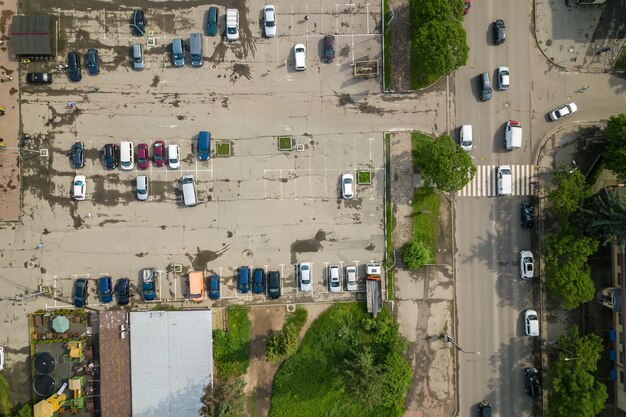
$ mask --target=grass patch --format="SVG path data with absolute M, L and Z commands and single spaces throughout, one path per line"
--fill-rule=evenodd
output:
M 222 142 L 217 144 L 216 149 L 217 156 L 230 156 L 231 154 L 231 144 L 228 142 Z
M 622 49 L 619 56 L 614 65 L 613 69 L 616 70 L 626 70 L 626 48 L 622 48 Z
M 297 335 L 298 335 L 303 327 L 307 320 L 308 314 L 307 310 L 297 305 L 295 312 L 287 314 L 286 321 L 284 328 L 288 328 L 292 331 Z
M 3 415 L 10 416 L 12 413 L 12 408 L 9 396 L 9 386 L 7 382 L 4 377 L 0 374 L 0 411 Z
M 391 16 L 388 0 L 384 0 L 384 4 L 383 5 L 384 9 L 383 13 L 384 19 L 384 24 L 385 32 L 383 36 L 383 48 L 384 60 L 383 64 L 384 80 L 384 91 L 388 90 L 391 86 L 391 75 L 392 77 L 391 68 L 391 33 L 388 29 L 387 24 L 390 20 Z
M 285 151 L 294 149 L 293 148 L 293 138 L 290 136 L 280 136 L 282 137 L 278 137 L 278 147 L 280 151 Z
M 295 312 L 287 314 L 286 321 L 281 331 L 275 332 L 266 339 L 265 344 L 265 355 L 268 361 L 275 363 L 295 353 L 298 345 L 298 336 L 308 317 L 308 311 L 297 305 Z
M 413 221 L 414 239 L 423 242 L 431 251 L 432 258 L 434 259 L 437 252 L 439 233 L 439 218 L 440 198 L 438 193 L 432 188 L 423 187 L 416 190 L 413 201 Z
M 410 69 L 411 75 L 411 82 L 410 84 L 412 89 L 419 89 L 427 87 L 435 83 L 440 77 L 439 75 L 427 74 L 421 74 L 417 68 L 417 66 L 412 64 L 412 59 L 411 62 Z
M 586 182 L 590 187 L 594 187 L 600 176 L 604 170 L 605 168 L 605 163 L 603 158 L 600 158 L 600 159 L 594 166 L 587 176 L 586 178 Z
M 214 330 L 213 335 L 213 352 L 216 370 L 219 376 L 225 380 L 231 377 L 237 377 L 245 373 L 248 369 L 250 353 L 250 333 L 251 323 L 248 316 L 249 312 L 249 308 L 239 307 L 231 307 L 227 309 L 228 319 L 228 333 L 221 330 Z
M 358 171 L 357 172 L 357 183 L 363 185 L 370 185 L 372 181 L 372 175 L 371 171 L 367 170 L 360 170 Z
M 382 310 L 375 319 L 370 318 L 363 303 L 342 303 L 332 306 L 318 317 L 307 332 L 296 353 L 284 362 L 275 376 L 273 385 L 270 412 L 270 417 L 309 417 L 328 416 L 359 417 L 402 416 L 404 402 L 412 376 L 412 369 L 402 355 L 408 345 L 399 335 L 397 325 L 388 311 Z M 355 356 L 365 351 L 370 351 L 374 358 L 375 367 L 380 370 L 382 377 L 374 393 L 382 397 L 370 407 L 365 406 L 358 393 L 352 391 L 357 384 L 348 385 L 346 371 L 349 363 L 355 363 Z M 362 385 L 370 384 L 369 380 Z
M 393 268 L 391 267 L 394 263 L 395 258 L 394 254 L 393 235 L 395 224 L 393 213 L 393 207 L 391 203 L 391 180 L 390 159 L 391 135 L 388 131 L 384 136 L 385 144 L 385 159 L 386 187 L 385 191 L 386 201 L 385 205 L 386 227 L 386 248 L 385 263 L 387 286 L 387 295 L 389 300 L 394 300 L 393 272 Z

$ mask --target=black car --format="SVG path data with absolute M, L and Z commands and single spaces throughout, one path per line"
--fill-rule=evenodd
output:
M 526 382 L 525 386 L 525 390 L 528 395 L 532 397 L 537 397 L 541 395 L 541 384 L 539 371 L 535 368 L 526 368 L 524 372 Z
M 113 144 L 106 144 L 104 147 L 102 160 L 103 164 L 106 169 L 115 169 L 118 165 L 118 149 L 117 145 Z
M 524 229 L 529 229 L 534 227 L 534 207 L 530 202 L 525 202 L 521 204 L 521 224 Z
M 76 141 L 72 147 L 72 150 L 70 154 L 71 158 L 71 162 L 74 169 L 84 168 L 84 143 Z
M 277 299 L 281 296 L 280 277 L 280 273 L 276 270 L 271 270 L 268 275 L 268 281 L 269 297 L 273 299 Z
M 147 23 L 143 10 L 138 9 L 133 12 L 131 19 L 131 25 L 132 31 L 134 36 L 143 36 L 145 33 L 145 27 Z
M 323 40 L 323 58 L 324 62 L 329 63 L 333 62 L 335 58 L 335 37 L 332 35 L 326 35 Z
M 265 270 L 262 268 L 255 268 L 253 272 L 252 292 L 257 294 L 265 292 Z
M 80 57 L 78 53 L 74 51 L 68 53 L 67 60 L 68 71 L 68 75 L 70 80 L 76 82 L 80 81 L 82 78 Z
M 486 401 L 482 401 L 482 402 L 478 404 L 478 413 L 479 417 L 491 417 L 492 415 L 492 407 L 490 403 Z
M 506 37 L 505 28 L 505 23 L 502 19 L 498 19 L 493 22 L 492 27 L 492 33 L 493 43 L 497 45 L 497 44 L 501 44 L 504 43 Z
M 87 60 L 88 69 L 88 73 L 93 76 L 98 75 L 100 70 L 99 68 L 98 57 L 98 53 L 97 49 L 91 48 L 87 50 L 86 58 Z
M 88 280 L 86 279 L 80 278 L 76 280 L 75 284 L 73 302 L 76 307 L 83 307 L 86 305 L 88 289 Z
M 119 278 L 116 284 L 117 299 L 119 305 L 125 305 L 129 303 L 130 296 L 129 285 L 129 278 Z
M 35 84 L 48 84 L 52 83 L 52 74 L 43 72 L 36 72 L 34 73 L 27 73 L 26 80 L 28 83 Z

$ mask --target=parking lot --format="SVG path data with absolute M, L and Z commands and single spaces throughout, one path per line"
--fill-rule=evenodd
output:
M 101 73 L 90 77 L 83 68 L 83 81 L 74 83 L 54 67 L 61 62 L 32 64 L 27 71 L 53 71 L 54 83 L 48 86 L 24 86 L 21 97 L 23 130 L 29 137 L 23 162 L 23 221 L 31 237 L 18 243 L 25 248 L 4 258 L 10 263 L 32 262 L 25 285 L 56 287 L 58 302 L 71 301 L 73 279 L 79 276 L 90 278 L 90 306 L 97 306 L 96 281 L 101 274 L 130 278 L 132 291 L 138 293 L 140 268 L 155 267 L 160 273 L 158 281 L 160 301 L 185 300 L 188 295 L 185 273 L 194 269 L 222 275 L 222 301 L 244 303 L 266 301 L 265 295 L 239 294 L 236 289 L 236 269 L 242 265 L 280 270 L 283 302 L 362 298 L 344 290 L 342 294 L 330 294 L 325 280 L 328 265 L 356 265 L 363 279 L 365 262 L 383 259 L 384 167 L 382 132 L 366 132 L 346 123 L 348 114 L 337 102 L 337 92 L 359 94 L 380 90 L 379 78 L 355 80 L 352 75 L 353 61 L 380 59 L 380 29 L 372 6 L 365 3 L 339 7 L 329 4 L 276 5 L 278 37 L 262 39 L 260 22 L 262 3 L 253 1 L 246 13 L 241 8 L 241 41 L 227 44 L 219 38 L 204 37 L 205 64 L 200 68 L 173 68 L 168 48 L 173 37 L 187 38 L 190 32 L 202 32 L 207 6 L 185 10 L 146 12 L 148 38 L 132 38 L 128 27 L 129 9 L 80 11 L 60 8 L 59 19 L 63 41 L 59 59 L 71 49 L 83 54 L 88 47 L 99 48 Z M 147 170 L 105 170 L 99 158 L 104 144 L 126 142 L 153 144 L 157 139 L 180 145 L 182 164 L 178 170 L 151 165 Z M 341 199 L 340 180 L 342 173 L 356 174 L 360 169 L 372 171 L 372 185 L 357 185 L 355 199 Z M 200 205 L 189 208 L 181 207 L 178 180 L 184 175 L 194 175 Z M 313 289 L 309 294 L 299 292 L 294 265 L 304 260 L 312 263 Z M 212 132 L 212 158 L 207 162 L 199 161 L 195 149 L 199 130 Z M 146 67 L 141 73 L 131 70 L 129 45 L 134 42 L 144 42 Z M 336 36 L 336 61 L 327 65 L 320 61 L 322 37 L 329 32 Z M 85 143 L 85 168 L 73 170 L 67 155 L 74 141 Z M 87 176 L 87 200 L 78 202 L 71 200 L 72 180 L 76 173 Z M 307 70 L 294 71 L 292 45 L 297 42 L 307 45 Z M 136 201 L 135 179 L 138 174 L 150 177 L 150 195 L 147 202 Z M 214 147 L 218 141 L 229 142 L 233 155 L 217 158 Z M 278 151 L 278 136 L 293 136 L 294 150 Z M 183 264 L 183 272 L 173 273 L 172 265 Z M 66 109 L 67 101 L 74 101 L 76 109 Z M 39 242 L 45 246 L 32 250 Z

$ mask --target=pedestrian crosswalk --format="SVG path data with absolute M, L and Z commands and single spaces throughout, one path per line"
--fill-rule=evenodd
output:
M 475 177 L 462 189 L 457 194 L 458 197 L 466 197 L 497 196 L 496 172 L 497 165 L 476 165 L 477 171 Z M 535 167 L 532 165 L 510 165 L 512 173 L 512 195 L 531 195 L 534 191 L 534 181 Z

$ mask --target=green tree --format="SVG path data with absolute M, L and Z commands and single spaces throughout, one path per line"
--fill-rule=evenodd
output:
M 204 417 L 241 417 L 245 415 L 246 398 L 244 394 L 245 382 L 240 378 L 235 379 L 232 383 L 223 381 L 215 377 L 213 383 L 208 385 L 204 389 L 204 394 L 201 399 L 202 406 L 198 413 Z
M 573 170 L 571 173 L 566 166 L 561 166 L 557 169 L 552 171 L 552 175 L 558 186 L 548 194 L 548 199 L 558 216 L 566 218 L 580 208 L 581 208 L 585 200 L 591 196 L 591 189 L 587 184 L 584 175 L 578 170 Z
M 417 134 L 414 141 L 414 160 L 417 164 L 424 180 L 435 185 L 441 190 L 449 192 L 459 190 L 465 186 L 475 175 L 476 169 L 471 158 L 449 135 L 445 134 L 438 138 L 434 139 L 422 134 Z
M 587 205 L 579 214 L 580 224 L 584 225 L 585 231 L 591 235 L 597 237 L 600 241 L 601 245 L 605 245 L 609 243 L 614 243 L 622 247 L 626 244 L 626 200 L 619 191 L 607 189 L 604 189 L 592 197 L 591 201 Z
M 604 132 L 606 139 L 607 145 L 602 154 L 604 159 L 606 168 L 612 171 L 621 178 L 626 177 L 626 114 L 623 113 L 616 116 L 611 116 L 608 121 Z
M 275 332 L 266 339 L 265 355 L 268 361 L 275 363 L 279 361 L 285 357 L 294 353 L 297 347 L 297 334 L 289 327 L 284 327 L 282 330 Z
M 383 377 L 380 367 L 376 365 L 374 355 L 369 347 L 367 346 L 361 349 L 351 349 L 349 354 L 348 359 L 344 359 L 343 378 L 346 391 L 367 408 L 371 409 L 380 403 L 383 391 Z
M 414 241 L 409 243 L 404 246 L 401 252 L 402 259 L 407 268 L 411 270 L 416 270 L 420 268 L 431 261 L 431 256 L 430 250 L 423 242 L 419 241 Z
M 393 345 L 398 345 L 398 349 L 393 349 L 385 355 L 385 362 L 383 366 L 383 384 L 384 388 L 382 392 L 382 404 L 386 407 L 398 410 L 401 410 L 401 406 L 404 398 L 410 387 L 413 375 L 413 370 L 405 358 L 402 353 L 406 348 L 406 341 L 400 341 L 400 343 L 393 343 Z
M 461 21 L 463 17 L 463 2 L 460 0 L 421 0 L 423 1 L 414 0 L 409 2 L 410 6 L 410 17 L 412 22 L 417 22 L 421 23 L 412 25 L 413 31 L 414 35 L 421 24 L 430 21 L 441 21 L 453 18 Z
M 545 276 L 546 284 L 561 300 L 564 308 L 573 309 L 584 303 L 593 299 L 595 292 L 595 287 L 591 277 L 590 267 L 587 263 L 588 257 L 598 249 L 598 241 L 591 237 L 578 235 L 566 227 L 561 227 L 557 233 L 546 237 L 545 242 Z

